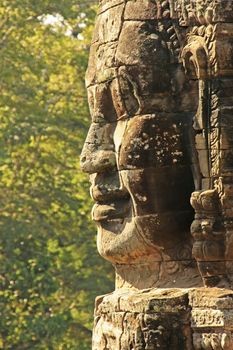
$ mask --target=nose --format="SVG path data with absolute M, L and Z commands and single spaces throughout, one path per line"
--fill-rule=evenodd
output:
M 90 174 L 95 173 L 100 173 L 112 169 L 116 167 L 116 157 L 114 144 L 113 139 L 113 135 L 115 124 L 113 123 L 106 124 L 92 123 L 90 128 L 81 154 L 80 161 L 81 169 L 85 172 Z

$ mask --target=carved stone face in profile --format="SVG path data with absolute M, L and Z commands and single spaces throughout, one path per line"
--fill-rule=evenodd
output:
M 95 34 L 91 48 L 89 66 L 86 78 L 92 122 L 81 156 L 81 163 L 83 170 L 91 175 L 91 194 L 95 202 L 92 215 L 98 226 L 98 250 L 102 256 L 119 266 L 145 263 L 156 264 L 155 273 L 161 274 L 161 262 L 165 260 L 172 264 L 178 261 L 186 261 L 191 259 L 190 238 L 190 227 L 193 217 L 193 213 L 189 203 L 191 193 L 193 189 L 193 183 L 189 153 L 189 132 L 196 105 L 196 94 L 193 84 L 186 81 L 182 66 L 178 63 L 179 41 L 172 21 L 162 22 L 154 18 L 158 10 L 154 2 L 137 0 L 124 3 L 116 0 L 116 6 L 108 8 L 108 2 L 102 5 L 96 23 Z

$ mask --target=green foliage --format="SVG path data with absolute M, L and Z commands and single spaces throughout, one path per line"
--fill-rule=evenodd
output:
M 89 2 L 69 0 L 3 0 L 0 5 L 0 144 L 0 294 L 0 349 L 83 350 L 90 349 L 93 306 L 94 297 L 112 289 L 112 269 L 96 254 L 95 237 L 95 227 L 91 222 L 89 217 L 92 203 L 89 199 L 89 187 L 88 178 L 79 170 L 79 156 L 89 122 L 84 77 L 88 54 L 88 47 L 95 9 Z M 45 18 L 47 14 L 61 15 L 59 24 L 46 24 Z

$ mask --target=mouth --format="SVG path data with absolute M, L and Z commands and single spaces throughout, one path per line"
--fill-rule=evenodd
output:
M 130 212 L 130 200 L 128 199 L 124 199 L 122 200 L 115 200 L 114 202 L 104 203 L 97 203 L 93 206 L 92 213 L 92 219 L 97 222 L 118 219 L 123 219 L 129 216 Z
M 127 191 L 117 186 L 114 189 L 114 186 L 110 186 L 101 184 L 99 185 L 95 185 L 90 188 L 92 198 L 98 203 L 111 203 L 111 200 L 113 203 L 122 199 L 128 199 L 129 195 Z

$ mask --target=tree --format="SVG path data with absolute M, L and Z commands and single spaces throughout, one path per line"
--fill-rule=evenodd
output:
M 88 179 L 79 170 L 79 156 L 89 122 L 84 77 L 88 54 L 88 48 L 95 10 L 90 1 L 77 3 L 73 0 L 48 0 L 42 1 L 20 0 L 3 0 L 0 6 L 0 63 L 1 67 L 0 88 L 0 210 L 1 247 L 0 254 L 1 307 L 0 328 L 0 349 L 74 349 L 81 350 L 90 349 L 93 306 L 94 297 L 112 289 L 112 269 L 96 254 L 95 239 L 95 228 L 89 218 L 91 205 Z M 48 22 L 48 15 L 52 16 Z

